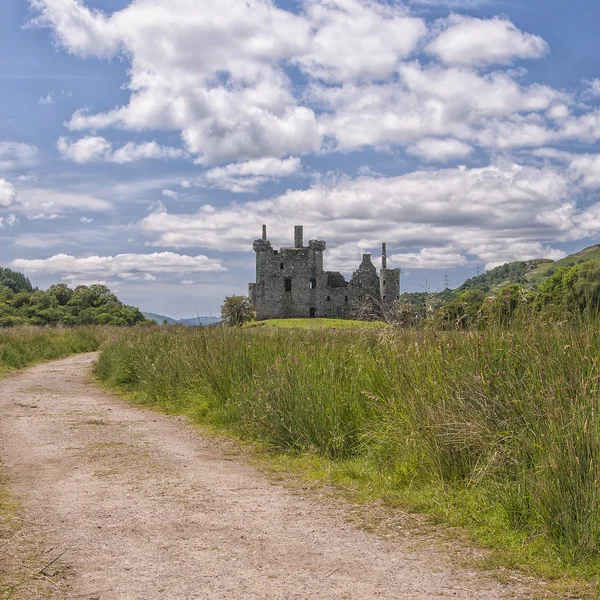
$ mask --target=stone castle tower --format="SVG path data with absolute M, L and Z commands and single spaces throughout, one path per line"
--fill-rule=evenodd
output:
M 382 266 L 379 276 L 369 254 L 364 254 L 361 263 L 348 283 L 340 272 L 323 270 L 323 254 L 326 248 L 326 241 L 310 240 L 308 246 L 304 246 L 302 226 L 295 226 L 294 247 L 286 247 L 275 250 L 267 238 L 266 225 L 262 226 L 262 238 L 254 241 L 253 247 L 256 253 L 256 283 L 249 283 L 249 297 L 257 312 L 257 319 L 304 317 L 353 317 L 361 307 L 371 303 L 379 313 L 386 313 L 400 294 L 400 269 L 387 269 L 386 244 L 382 244 Z

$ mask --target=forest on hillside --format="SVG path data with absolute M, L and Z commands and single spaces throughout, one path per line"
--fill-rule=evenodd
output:
M 455 290 L 449 290 L 436 294 L 420 293 L 402 295 L 398 310 L 400 315 L 411 315 L 412 324 L 428 324 L 444 329 L 460 328 L 458 329 L 485 328 L 491 324 L 508 325 L 517 318 L 539 318 L 543 321 L 580 321 L 592 318 L 597 319 L 600 308 L 600 262 L 585 262 L 574 266 L 560 268 L 535 288 L 524 282 L 523 277 L 530 267 L 527 263 L 515 263 L 497 268 L 496 272 L 473 278 Z
M 73 289 L 63 283 L 53 285 L 45 291 L 34 288 L 29 279 L 22 274 L 7 268 L 0 267 L 0 327 L 7 327 L 23 325 L 90 325 L 94 324 L 111 325 L 132 325 L 148 322 L 138 308 L 123 304 L 106 286 L 97 284 L 87 286 L 81 285 Z

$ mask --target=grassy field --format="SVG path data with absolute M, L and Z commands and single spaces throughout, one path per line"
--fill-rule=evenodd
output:
M 256 328 L 257 327 L 271 327 L 289 329 L 383 329 L 389 326 L 381 321 L 363 321 L 347 319 L 323 318 L 291 318 L 289 319 L 273 319 L 262 321 L 258 321 L 247 324 L 246 327 Z
M 600 329 L 582 331 L 559 326 L 539 326 L 511 331 L 491 331 L 474 333 L 382 330 L 362 331 L 282 329 L 266 327 L 246 329 L 177 329 L 134 332 L 103 350 L 96 371 L 101 381 L 132 394 L 140 401 L 171 412 L 186 413 L 198 421 L 259 443 L 295 465 L 304 458 L 306 467 L 366 499 L 376 499 L 435 516 L 439 520 L 464 529 L 476 540 L 496 550 L 495 562 L 551 577 L 570 577 L 599 582 L 600 522 Z

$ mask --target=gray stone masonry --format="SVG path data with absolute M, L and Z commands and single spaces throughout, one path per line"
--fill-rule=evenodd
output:
M 363 254 L 363 260 L 348 283 L 340 272 L 323 270 L 323 254 L 326 248 L 326 241 L 310 240 L 307 247 L 303 244 L 303 226 L 296 226 L 294 233 L 294 247 L 285 247 L 275 250 L 267 238 L 266 225 L 262 225 L 262 238 L 254 241 L 253 245 L 256 255 L 256 282 L 249 284 L 249 297 L 257 312 L 257 319 L 304 317 L 333 317 L 350 318 L 358 313 L 361 307 L 372 304 L 379 313 L 387 312 L 400 294 L 400 269 L 387 269 L 386 244 L 382 245 L 382 267 L 379 276 L 369 254 Z

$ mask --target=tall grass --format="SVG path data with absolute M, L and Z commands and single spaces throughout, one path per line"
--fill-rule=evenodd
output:
M 0 329 L 0 376 L 5 370 L 22 368 L 36 362 L 60 358 L 72 354 L 97 350 L 103 341 L 109 338 L 109 329 L 100 327 L 81 327 L 58 329 L 31 327 L 20 327 L 18 328 L 6 328 Z
M 585 566 L 587 573 L 597 575 L 600 546 L 600 332 L 597 328 L 577 329 L 551 325 L 468 333 L 421 331 L 314 331 L 258 329 L 170 329 L 133 332 L 102 350 L 96 374 L 107 383 L 135 393 L 140 400 L 173 411 L 188 413 L 201 422 L 233 429 L 244 437 L 261 441 L 280 451 L 316 454 L 354 469 L 368 486 L 420 509 L 434 512 L 452 522 L 476 527 L 490 543 L 525 547 L 556 564 Z

